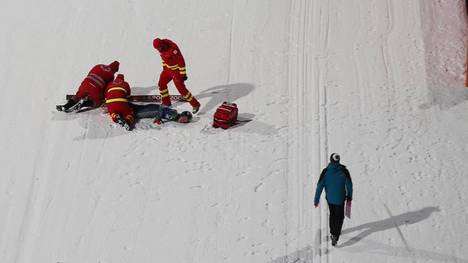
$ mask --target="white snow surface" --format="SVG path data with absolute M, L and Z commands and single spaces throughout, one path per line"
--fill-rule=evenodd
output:
M 0 263 L 19 263 L 230 262 L 234 263 L 385 262 L 468 262 L 468 161 L 468 89 L 464 88 L 467 24 L 463 0 L 290 0 L 238 0 L 166 1 L 104 0 L 100 1 L 18 0 L 2 2 L 0 12 L 0 73 L 1 79 L 0 130 Z M 148 120 L 140 121 L 135 131 L 127 132 L 114 124 L 102 109 L 76 114 L 56 113 L 54 105 L 63 103 L 65 94 L 73 94 L 92 65 L 120 60 L 120 69 L 137 94 L 155 94 L 162 61 L 151 45 L 154 37 L 170 38 L 179 44 L 187 62 L 188 87 L 204 106 L 191 124 L 166 123 L 158 129 Z M 332 151 L 340 153 L 353 178 L 354 194 L 352 219 L 346 219 L 338 246 L 333 248 L 328 240 L 328 209 L 323 194 L 319 208 L 313 207 L 313 197 L 318 177 Z M 212 114 L 224 100 L 238 103 L 241 118 L 251 121 L 227 130 L 211 129 Z M 175 104 L 178 110 L 190 109 L 189 104 Z M 177 94 L 176 88 L 170 85 L 170 93 Z

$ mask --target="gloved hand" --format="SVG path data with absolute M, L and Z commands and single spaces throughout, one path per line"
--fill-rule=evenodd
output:
M 183 75 L 182 77 L 183 81 L 186 81 L 188 79 L 187 75 Z

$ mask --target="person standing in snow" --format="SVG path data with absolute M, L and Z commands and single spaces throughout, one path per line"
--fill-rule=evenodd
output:
M 330 162 L 326 168 L 321 173 L 316 189 L 314 201 L 314 206 L 318 208 L 321 194 L 325 187 L 326 198 L 329 208 L 329 223 L 332 245 L 335 246 L 340 236 L 344 218 L 344 212 L 345 200 L 350 201 L 352 200 L 353 186 L 350 174 L 346 167 L 340 163 L 340 155 L 333 153 L 330 157 Z
M 153 47 L 159 51 L 162 60 L 163 70 L 160 75 L 159 81 L 158 82 L 159 90 L 162 100 L 162 104 L 166 106 L 171 106 L 171 102 L 167 84 L 172 80 L 180 94 L 190 103 L 193 108 L 193 113 L 197 113 L 200 107 L 200 104 L 196 98 L 187 89 L 184 83 L 187 79 L 185 60 L 178 46 L 172 41 L 168 39 L 163 39 L 157 38 L 153 40 Z
M 106 88 L 107 84 L 114 80 L 114 74 L 118 71 L 119 67 L 119 61 L 114 61 L 108 65 L 102 64 L 95 65 L 89 72 L 85 79 L 82 82 L 78 90 L 74 96 L 68 100 L 66 104 L 62 105 L 57 105 L 56 108 L 59 111 L 70 112 L 78 110 L 83 107 L 97 107 L 101 105 L 103 100 L 104 94 L 104 89 Z
M 131 94 L 131 90 L 129 84 L 125 80 L 123 74 L 118 74 L 115 80 L 107 85 L 105 95 L 105 102 L 109 113 L 113 121 L 119 124 L 127 130 L 133 130 L 135 123 L 135 119 L 148 118 L 154 118 L 155 123 L 160 124 L 165 121 L 176 121 L 182 123 L 188 123 L 192 118 L 192 113 L 185 111 L 179 114 L 176 110 L 169 107 L 157 104 L 134 104 L 129 102 L 128 99 Z

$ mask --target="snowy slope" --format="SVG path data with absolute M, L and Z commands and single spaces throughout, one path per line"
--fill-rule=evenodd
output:
M 269 262 L 468 262 L 467 245 L 463 242 L 468 233 L 467 195 L 468 147 L 468 92 L 463 86 L 467 24 L 462 1 L 323 0 L 273 1 L 214 1 L 68 1 L 45 0 L 41 1 L 6 1 L 0 10 L 0 56 L 1 92 L 5 99 L 0 106 L 1 149 L 0 204 L 0 262 Z M 158 129 L 148 121 L 139 122 L 137 130 L 129 133 L 114 125 L 101 109 L 78 114 L 65 114 L 54 111 L 54 105 L 63 102 L 65 94 L 73 92 L 92 65 L 117 59 L 135 94 L 156 94 L 156 83 L 160 68 L 160 58 L 151 45 L 155 36 L 171 38 L 178 43 L 186 59 L 189 79 L 187 85 L 203 105 L 194 123 L 187 125 L 169 123 Z M 332 248 L 327 241 L 327 209 L 324 198 L 316 210 L 312 203 L 316 181 L 331 152 L 339 152 L 351 172 L 355 186 L 353 218 L 345 221 L 339 247 Z M 237 102 L 241 118 L 253 120 L 227 131 L 210 129 L 211 117 L 216 107 L 224 100 Z M 187 104 L 177 104 L 178 109 L 189 109 Z

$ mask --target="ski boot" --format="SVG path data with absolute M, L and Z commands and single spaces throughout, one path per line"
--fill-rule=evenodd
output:
M 194 114 L 196 114 L 199 110 L 200 108 L 200 104 L 199 106 L 193 107 L 192 112 Z
M 57 112 L 58 111 L 64 112 L 66 109 L 65 105 L 56 105 Z
M 77 103 L 75 100 L 71 99 L 65 104 L 63 105 L 57 105 L 56 108 L 58 111 L 62 111 L 68 113 L 78 111 L 84 107 L 93 107 L 94 103 L 92 101 L 85 99 L 87 98 L 82 98 L 84 99 L 80 99 Z
M 56 109 L 59 111 L 65 112 L 69 112 L 73 111 L 73 110 L 79 102 L 76 101 L 72 99 L 69 99 L 66 104 L 62 105 L 56 105 Z
M 120 126 L 124 127 L 127 131 L 131 131 L 132 130 L 132 126 L 128 124 L 120 114 L 116 114 L 112 116 L 115 122 L 119 124 Z

